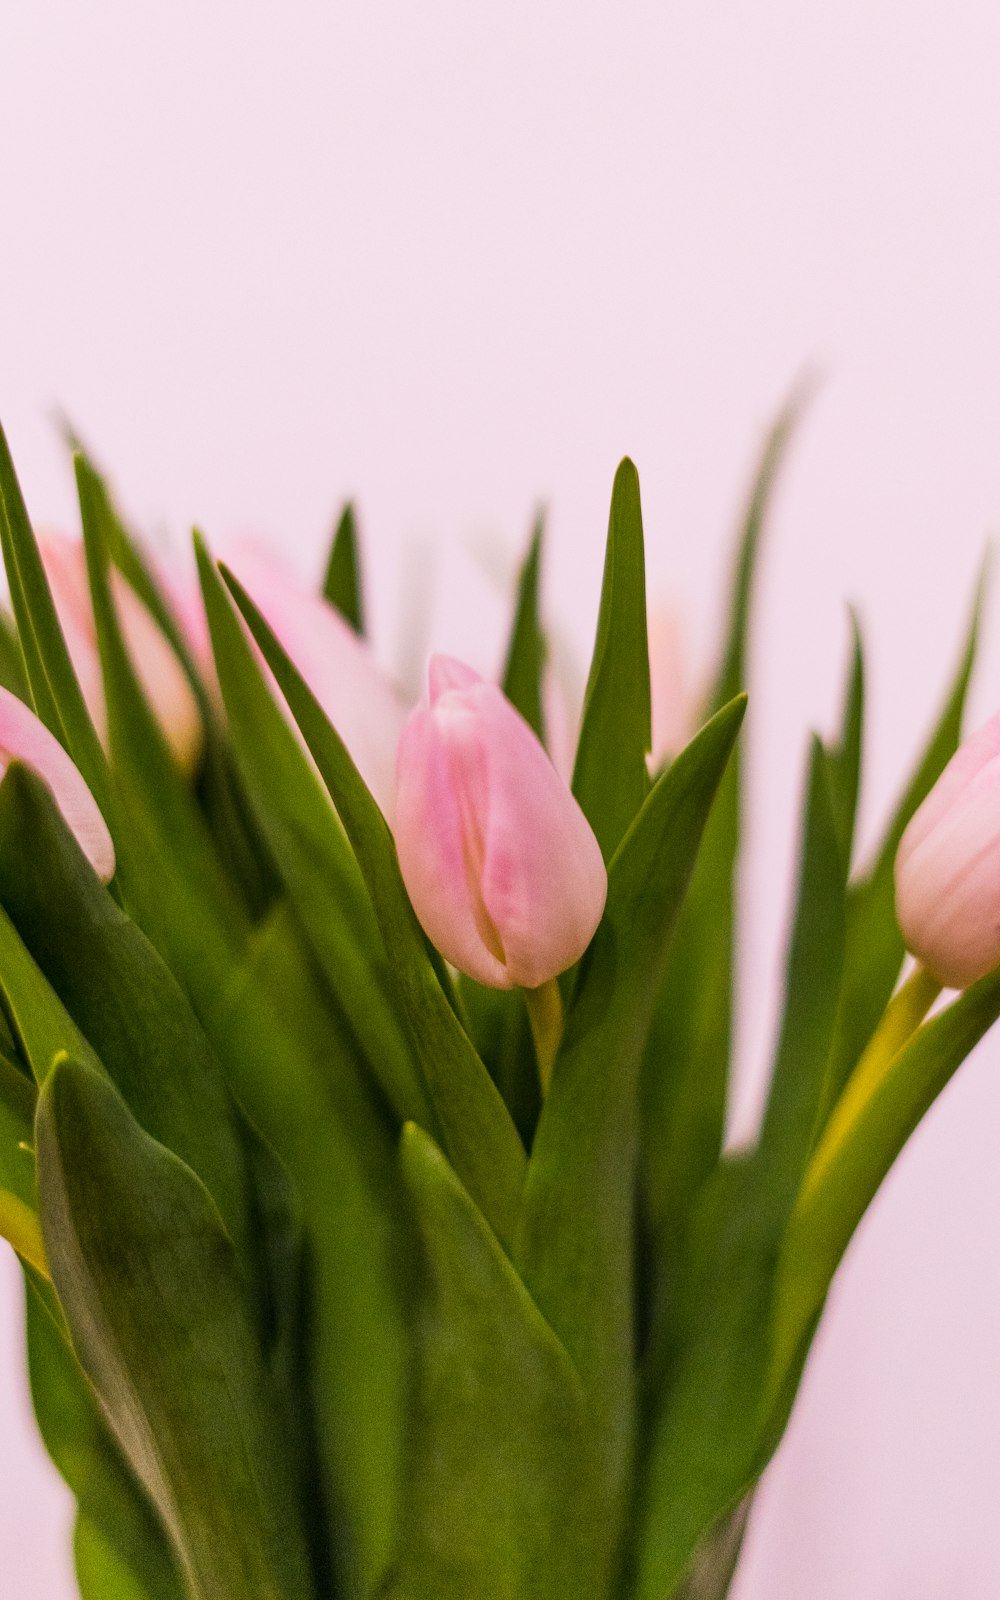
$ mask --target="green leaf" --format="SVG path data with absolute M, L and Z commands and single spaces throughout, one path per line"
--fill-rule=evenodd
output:
M 976 653 L 985 589 L 985 567 L 976 588 L 968 631 L 958 668 L 940 717 L 893 814 L 871 868 L 850 886 L 847 909 L 847 930 L 844 981 L 824 1099 L 825 1110 L 831 1108 L 872 1035 L 890 997 L 901 968 L 905 948 L 894 913 L 894 860 L 904 829 L 957 748 L 968 687 Z
M 6 1017 L 21 1052 L 31 1068 L 36 1084 L 42 1084 L 57 1054 L 69 1054 L 98 1070 L 102 1070 L 98 1059 L 29 953 L 6 913 L 0 908 L 0 992 Z
M 539 614 L 539 582 L 544 520 L 538 515 L 528 552 L 520 572 L 516 611 L 502 678 L 502 690 L 544 744 L 545 740 L 542 688 L 547 651 Z
M 643 539 L 638 473 L 627 457 L 618 467 L 613 488 L 600 610 L 573 777 L 573 791 L 597 837 L 606 861 L 610 860 L 650 789 L 646 760 L 651 747 L 651 720 Z
M 625 1507 L 635 1428 L 633 1236 L 637 1180 L 637 1080 L 651 1015 L 680 903 L 690 878 L 706 818 L 742 722 L 746 702 L 740 699 L 716 715 L 659 779 L 612 861 L 605 914 L 581 967 L 550 1089 L 537 1127 L 514 1258 L 537 1304 L 568 1350 L 582 1376 L 603 1463 L 601 1526 L 606 1540 L 597 1569 L 596 1593 L 612 1568 Z
M 111 591 L 108 566 L 109 550 L 120 530 L 104 484 L 82 456 L 75 457 L 75 466 L 97 640 L 102 663 L 110 745 L 115 769 L 134 812 L 141 810 L 159 840 L 161 857 L 168 859 L 181 884 L 174 911 L 181 921 L 210 919 L 216 927 L 211 947 L 217 952 L 219 982 L 230 962 L 234 943 L 244 931 L 242 912 L 223 873 L 202 816 L 188 784 L 178 769 L 164 731 L 146 698 L 125 641 Z M 162 876 L 156 894 L 163 895 Z M 208 948 L 203 930 L 200 942 Z
M 357 529 L 353 503 L 347 502 L 342 511 L 331 547 L 323 584 L 323 595 L 341 614 L 357 634 L 364 635 L 365 629 Z
M 850 615 L 852 635 L 852 655 L 837 743 L 828 750 L 832 799 L 836 817 L 842 857 L 848 872 L 851 863 L 860 786 L 864 716 L 864 664 L 863 643 L 857 617 L 852 610 Z
M 646 1201 L 661 1257 L 668 1258 L 685 1221 L 693 1195 L 717 1163 L 722 1144 L 727 1097 L 732 1026 L 736 872 L 742 813 L 742 756 L 738 748 L 722 780 L 682 911 L 652 1025 L 643 1078 L 643 1114 L 646 1155 Z M 709 715 L 744 690 L 752 601 L 762 537 L 784 455 L 808 396 L 809 384 L 801 383 L 783 408 L 768 435 L 744 516 L 732 584 L 725 644 L 707 705 Z
M 184 995 L 145 937 L 101 886 L 39 777 L 15 762 L 0 785 L 0 900 L 29 952 L 145 1129 L 187 1161 L 209 1187 L 238 1246 L 245 1247 L 247 1226 L 245 1164 L 232 1121 L 232 1109 L 218 1065 Z
M 77 1544 L 78 1579 L 85 1600 L 133 1600 L 186 1600 L 186 1592 L 162 1524 L 108 1428 L 96 1398 L 68 1344 L 68 1338 L 44 1303 L 35 1281 L 28 1277 L 26 1296 L 28 1363 L 32 1398 L 40 1432 L 51 1459 L 78 1501 L 79 1523 L 87 1524 L 82 1546 Z M 119 1586 L 102 1589 L 97 1578 L 102 1575 Z
M 390 830 L 343 744 L 300 674 L 238 581 L 223 569 L 223 574 L 288 703 L 341 818 L 367 885 L 406 1013 L 413 1043 L 453 1166 L 503 1242 L 513 1237 L 525 1165 L 524 1148 L 499 1094 L 448 1001 L 426 951 L 423 936 L 404 887 Z
M 322 982 L 311 964 L 303 964 L 301 940 L 287 905 L 277 906 L 255 936 L 250 954 L 221 1001 L 213 1031 L 225 1042 L 227 1071 L 240 1103 L 296 1181 L 308 1251 L 309 1297 L 308 1384 L 314 1403 L 338 1543 L 334 1556 L 344 1595 L 367 1594 L 389 1562 L 397 1539 L 404 1451 L 408 1430 L 411 1295 L 416 1238 L 403 1206 L 396 1168 L 394 1131 L 373 1101 L 350 1033 L 321 1002 Z M 298 1460 L 308 1468 L 313 1446 L 307 1437 Z
M 593 1453 L 580 1381 L 567 1354 L 543 1318 L 482 1217 L 433 1141 L 411 1123 L 404 1131 L 401 1152 L 403 1170 L 421 1230 L 430 1272 L 429 1302 L 418 1330 L 418 1428 L 397 1570 L 386 1592 L 390 1600 L 562 1600 L 568 1596 L 596 1595 L 594 1559 L 595 1513 L 592 1489 Z
M 36 1133 L 42 1222 L 53 1277 L 80 1360 L 130 1461 L 171 1535 L 191 1592 L 234 1600 L 310 1600 L 312 1593 L 297 1506 L 288 1493 L 292 1478 L 234 1250 L 210 1196 L 190 1168 L 142 1131 L 109 1081 L 65 1059 L 55 1066 L 40 1094 Z
M 40 718 L 64 745 L 84 777 L 112 832 L 116 831 L 107 762 L 73 669 L 2 428 L 0 428 L 0 540 L 32 703 Z
M 837 1011 L 843 960 L 846 876 L 831 779 L 831 762 L 818 739 L 813 739 L 801 846 L 798 895 L 786 969 L 784 1011 L 768 1101 L 755 1162 L 758 1191 L 755 1202 L 770 1211 L 780 1232 L 796 1194 L 813 1146 L 833 1027 Z
M 328 798 L 299 742 L 263 678 L 248 639 L 201 541 L 196 543 L 206 608 L 234 746 L 264 834 L 318 959 L 375 1076 L 401 1121 L 410 1118 L 435 1126 L 434 1114 L 402 1022 L 376 919 L 356 861 Z
M 0 610 L 0 685 L 14 694 L 28 705 L 32 703 L 24 666 L 24 659 L 16 629 L 12 619 L 6 612 Z

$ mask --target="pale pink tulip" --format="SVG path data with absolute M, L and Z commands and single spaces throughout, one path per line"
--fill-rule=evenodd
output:
M 145 694 L 182 769 L 190 772 L 197 762 L 203 734 L 201 717 L 190 685 L 168 641 L 141 600 L 116 568 L 110 570 L 111 591 L 125 643 Z M 54 532 L 39 536 L 39 548 L 69 653 L 89 710 L 102 742 L 107 743 L 107 715 L 102 672 L 88 582 L 83 542 Z
M 243 585 L 318 700 L 348 750 L 363 779 L 385 815 L 391 818 L 395 785 L 396 752 L 405 716 L 403 705 L 366 644 L 324 598 L 296 580 L 284 563 L 262 548 L 247 542 L 228 548 L 224 562 Z
M 17 696 L 0 687 L 0 778 L 13 760 L 19 761 L 32 768 L 47 784 L 58 808 L 97 875 L 105 882 L 109 882 L 115 871 L 114 849 L 109 831 L 88 787 L 64 748 L 32 711 Z
M 690 684 L 688 680 L 681 625 L 677 608 L 668 602 L 654 602 L 649 606 L 647 629 L 650 675 L 652 739 L 650 766 L 654 772 L 684 748 L 696 730 L 696 716 Z
M 587 947 L 601 918 L 607 893 L 607 875 L 598 844 L 580 808 L 534 734 L 500 690 L 456 660 L 437 655 L 429 667 L 429 704 L 413 712 L 399 741 L 395 833 L 401 871 L 416 913 L 431 941 L 456 968 L 494 988 L 537 987 L 572 965 Z
M 937 980 L 948 987 L 965 988 L 1000 965 L 1000 713 L 960 747 L 906 829 L 895 860 L 896 912 L 908 948 Z

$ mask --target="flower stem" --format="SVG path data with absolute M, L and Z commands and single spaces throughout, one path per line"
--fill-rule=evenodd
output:
M 564 1021 L 562 999 L 557 979 L 553 978 L 535 988 L 523 990 L 534 1042 L 543 1097 L 547 1094 L 556 1055 L 561 1041 Z

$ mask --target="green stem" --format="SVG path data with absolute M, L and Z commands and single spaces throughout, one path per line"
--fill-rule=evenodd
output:
M 557 979 L 553 978 L 536 988 L 523 990 L 534 1042 L 543 1097 L 548 1093 L 554 1063 L 562 1037 L 564 1017 L 561 994 Z
M 821 1305 L 835 1270 L 864 1210 L 913 1125 L 909 1104 L 911 1093 L 900 1057 L 942 988 L 940 983 L 919 965 L 890 1003 L 830 1115 L 808 1167 L 785 1235 L 776 1296 L 777 1308 L 772 1376 L 775 1392 L 780 1388 Z

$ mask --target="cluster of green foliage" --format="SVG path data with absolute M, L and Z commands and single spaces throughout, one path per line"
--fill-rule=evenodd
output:
M 98 800 L 114 839 L 118 872 L 107 890 L 95 878 L 42 781 L 15 762 L 0 785 L 0 1223 L 24 1259 L 31 1383 L 41 1434 L 77 1500 L 76 1561 L 84 1600 L 664 1600 L 725 1594 L 754 1487 L 783 1430 L 827 1288 L 856 1223 L 918 1118 L 1000 1010 L 1000 980 L 986 979 L 910 1036 L 874 1080 L 856 1078 L 904 961 L 892 903 L 892 861 L 901 830 L 955 748 L 975 642 L 976 618 L 948 703 L 869 867 L 851 870 L 862 739 L 863 669 L 857 634 L 841 729 L 832 745 L 813 741 L 805 790 L 798 889 L 769 1103 L 755 1148 L 725 1153 L 742 784 L 739 748 L 754 567 L 771 489 L 799 402 L 778 418 L 753 489 L 741 541 L 724 650 L 701 731 L 666 769 L 652 776 L 643 540 L 637 472 L 626 460 L 614 480 L 602 600 L 572 784 L 609 865 L 607 910 L 588 953 L 562 983 L 567 1025 L 543 1096 L 522 995 L 453 978 L 426 942 L 403 889 L 390 830 L 322 709 L 248 595 L 196 545 L 225 715 L 201 679 L 168 605 L 87 456 L 74 458 L 110 729 L 102 748 L 71 666 L 6 444 L 0 433 L 0 532 L 13 612 L 0 641 L 0 674 L 62 741 Z M 113 563 L 153 613 L 189 676 L 205 725 L 204 756 L 194 782 L 180 773 L 140 687 L 110 595 Z M 545 641 L 539 615 L 540 527 L 523 568 L 505 675 L 507 694 L 540 732 Z M 355 525 L 348 508 L 334 538 L 324 592 L 360 632 L 363 622 Z M 854 1109 L 817 1177 L 815 1155 L 848 1086 Z M 274 674 L 301 739 L 263 676 L 251 634 Z

